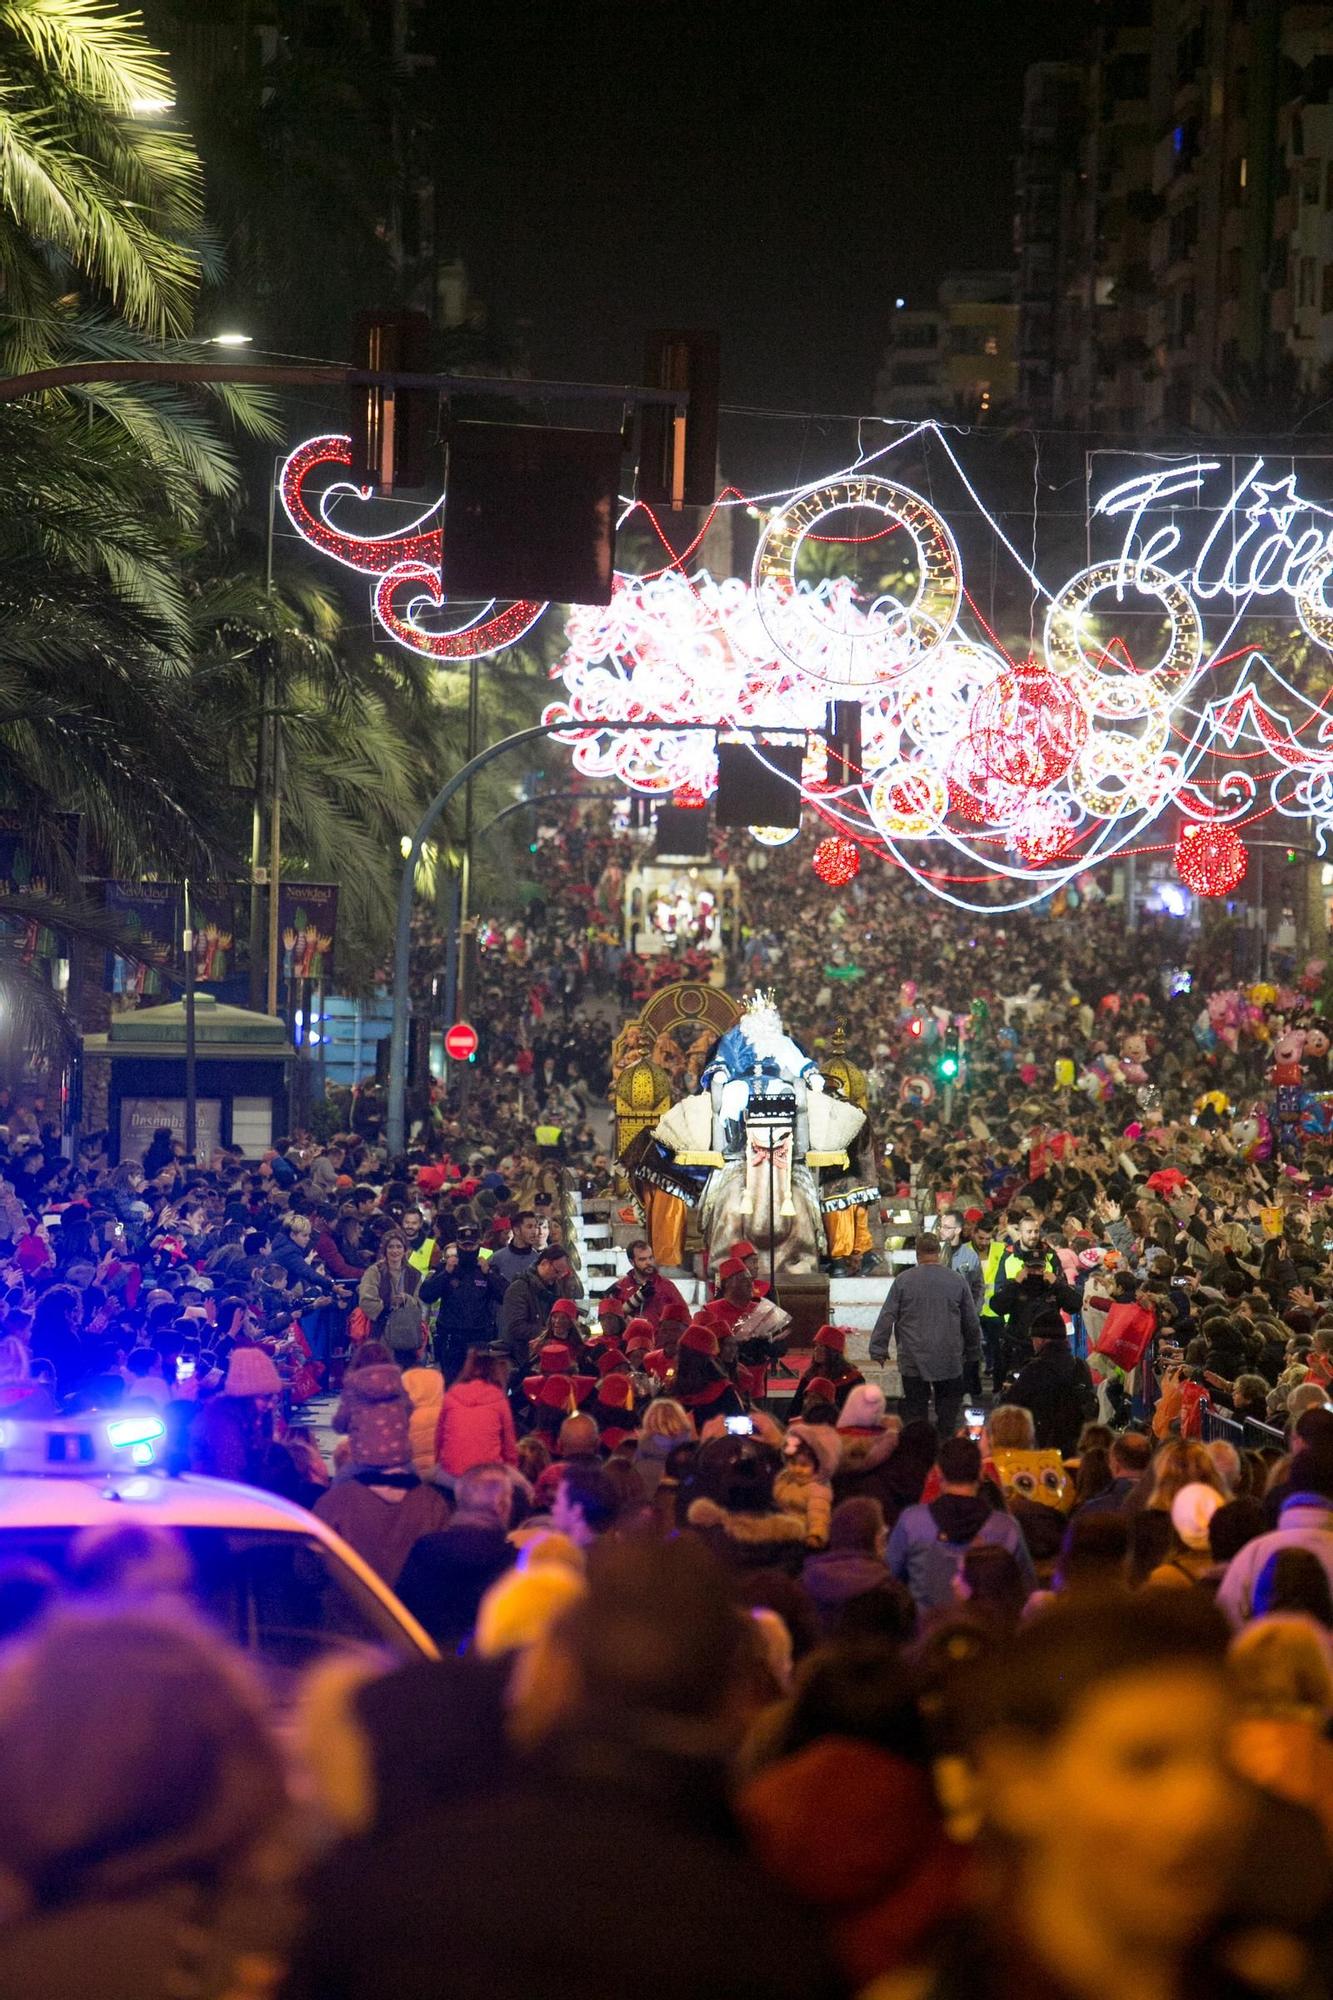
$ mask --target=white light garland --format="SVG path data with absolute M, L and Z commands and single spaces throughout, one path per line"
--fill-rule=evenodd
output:
M 1291 459 L 1270 470 L 1263 457 L 1152 459 L 1089 500 L 1090 530 L 1113 529 L 1112 547 L 1052 593 L 983 502 L 947 432 L 926 422 L 901 428 L 849 468 L 790 492 L 722 498 L 719 507 L 768 505 L 749 579 L 685 573 L 676 561 L 650 576 L 618 575 L 610 605 L 568 609 L 556 695 L 543 714 L 569 745 L 575 769 L 663 799 L 684 788 L 706 799 L 717 787 L 714 739 L 673 726 L 708 719 L 752 742 L 763 760 L 768 742 L 806 738 L 802 788 L 809 810 L 839 835 L 872 845 L 952 905 L 1020 909 L 1140 841 L 1172 798 L 1196 822 L 1243 826 L 1258 810 L 1315 818 L 1322 838 L 1333 829 L 1333 720 L 1258 648 L 1244 648 L 1246 618 L 1274 619 L 1284 601 L 1308 642 L 1333 653 L 1333 509 L 1304 495 Z M 321 553 L 370 578 L 377 626 L 404 647 L 441 661 L 486 656 L 520 640 L 544 613 L 542 604 L 446 605 L 441 592 L 439 502 L 389 536 L 355 533 L 370 496 L 349 481 L 350 442 L 327 436 L 298 447 L 283 466 L 279 494 L 293 529 Z M 970 553 L 983 533 L 1018 574 L 1023 628 L 1039 599 L 1047 603 L 1035 659 L 1011 661 L 966 594 L 959 543 L 934 497 L 943 479 L 956 478 L 967 503 Z M 831 700 L 861 704 L 861 765 L 831 787 L 823 734 Z M 929 499 L 887 474 L 894 454 L 938 451 Z M 1143 599 L 1165 634 L 1145 650 L 1119 633 L 1143 629 Z M 760 845 L 785 845 L 795 830 L 755 828 Z M 597 726 L 612 719 L 636 725 L 615 735 Z M 1225 664 L 1236 661 L 1228 690 L 1217 687 Z M 857 532 L 838 537 L 838 517 L 850 517 Z M 859 568 L 888 583 L 858 584 Z

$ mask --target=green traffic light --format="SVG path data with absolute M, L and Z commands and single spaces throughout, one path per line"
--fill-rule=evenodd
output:
M 951 1080 L 957 1076 L 959 1067 L 958 1058 L 947 1056 L 941 1059 L 939 1066 L 939 1075 L 946 1080 Z

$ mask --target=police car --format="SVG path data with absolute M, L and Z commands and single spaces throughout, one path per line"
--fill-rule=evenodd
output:
M 311 1513 L 252 1487 L 195 1475 L 168 1476 L 158 1465 L 166 1425 L 152 1409 L 39 1420 L 0 1417 L 0 1565 L 17 1558 L 36 1559 L 66 1577 L 84 1532 L 136 1522 L 171 1531 L 190 1557 L 193 1601 L 213 1625 L 253 1657 L 280 1699 L 302 1670 L 333 1652 L 399 1662 L 437 1657 L 432 1641 L 361 1557 Z

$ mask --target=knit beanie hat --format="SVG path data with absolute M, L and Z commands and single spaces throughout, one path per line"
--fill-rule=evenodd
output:
M 1193 1482 L 1181 1488 L 1171 1505 L 1171 1520 L 1176 1533 L 1188 1549 L 1198 1552 L 1209 1550 L 1209 1525 L 1213 1515 L 1223 1503 L 1221 1495 L 1213 1488 L 1200 1482 Z
M 256 1347 L 236 1347 L 231 1352 L 224 1388 L 224 1395 L 243 1397 L 259 1397 L 279 1394 L 282 1387 L 281 1377 L 272 1359 L 262 1350 Z
M 886 1412 L 886 1401 L 883 1390 L 873 1384 L 858 1384 L 849 1394 L 838 1417 L 837 1426 L 838 1430 L 864 1429 L 882 1429 Z

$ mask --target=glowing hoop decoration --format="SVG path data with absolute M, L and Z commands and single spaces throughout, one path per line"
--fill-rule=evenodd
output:
M 923 839 L 937 833 L 949 807 L 949 790 L 944 776 L 923 762 L 897 764 L 877 776 L 869 791 L 869 808 L 871 816 L 881 833 L 888 839 Z
M 1226 895 L 1244 879 L 1249 864 L 1244 843 L 1232 828 L 1226 825 L 1190 824 L 1184 827 L 1175 848 L 1174 859 L 1180 879 L 1193 893 L 1205 897 Z
M 797 837 L 800 831 L 799 827 L 750 826 L 747 830 L 751 837 L 760 845 L 773 848 L 785 845 Z
M 754 601 L 760 618 L 777 651 L 815 680 L 844 687 L 870 687 L 889 679 L 939 644 L 956 622 L 962 593 L 961 565 L 957 547 L 943 519 L 912 490 L 874 476 L 854 474 L 807 488 L 770 517 L 756 551 L 753 570 Z M 906 532 L 914 546 L 917 582 L 909 603 L 887 595 L 862 611 L 850 583 L 825 583 L 813 591 L 799 585 L 796 572 L 802 545 L 819 523 L 838 512 L 865 507 Z
M 1333 547 L 1314 557 L 1303 571 L 1294 594 L 1296 612 L 1303 629 L 1318 645 L 1327 650 L 1333 650 L 1333 609 L 1329 606 L 1326 593 L 1328 579 L 1333 573 Z
M 1127 577 L 1121 564 L 1107 562 L 1087 568 L 1069 581 L 1050 605 L 1045 627 L 1045 650 L 1052 668 L 1071 677 L 1096 714 L 1123 719 L 1144 714 L 1150 704 L 1179 695 L 1199 668 L 1204 649 L 1201 619 L 1193 598 L 1178 580 L 1152 564 L 1138 564 Z M 1167 642 L 1159 661 L 1145 672 L 1132 665 L 1124 675 L 1107 672 L 1108 647 L 1095 660 L 1088 658 L 1086 622 L 1093 599 L 1109 588 L 1122 592 L 1127 579 L 1135 590 L 1158 598 L 1171 625 Z

